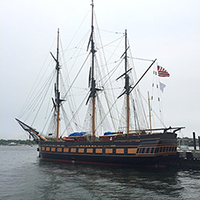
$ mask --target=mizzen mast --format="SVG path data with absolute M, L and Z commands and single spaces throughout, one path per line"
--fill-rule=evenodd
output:
M 122 77 L 125 76 L 125 85 L 124 87 L 125 91 L 117 98 L 119 98 L 125 94 L 126 94 L 126 134 L 129 135 L 130 119 L 130 104 L 129 102 L 131 90 L 130 82 L 130 78 L 128 74 L 129 70 L 130 72 L 132 68 L 130 69 L 128 69 L 128 59 L 127 52 L 129 47 L 127 45 L 127 30 L 125 30 L 125 51 L 121 57 L 125 56 L 124 57 L 125 63 L 125 71 L 121 76 L 117 78 L 117 80 Z
M 124 56 L 125 62 L 125 83 L 126 99 L 126 123 L 127 121 L 126 128 L 127 129 L 126 132 L 128 136 L 129 134 L 129 130 L 130 114 L 130 108 L 129 97 L 130 91 L 129 76 L 127 72 L 128 71 L 127 56 L 127 49 L 128 51 L 127 42 L 127 30 L 125 30 L 125 58 Z

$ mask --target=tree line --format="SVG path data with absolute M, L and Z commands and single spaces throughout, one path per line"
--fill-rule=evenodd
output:
M 20 145 L 32 145 L 37 144 L 35 141 L 31 140 L 7 140 L 1 139 L 0 141 L 0 145 L 9 145 L 13 144 Z

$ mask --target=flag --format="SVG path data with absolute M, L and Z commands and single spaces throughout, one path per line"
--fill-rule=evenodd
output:
M 168 70 L 166 70 L 162 67 L 161 66 L 157 66 L 158 74 L 158 76 L 163 77 L 168 77 L 171 75 L 166 71 Z
M 160 82 L 160 89 L 163 93 L 165 86 L 166 88 L 166 85 Z

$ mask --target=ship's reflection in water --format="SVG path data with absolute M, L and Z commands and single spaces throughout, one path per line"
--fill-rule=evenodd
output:
M 65 197 L 67 199 L 188 199 L 186 198 L 194 199 L 200 197 L 200 192 L 192 192 L 196 186 L 197 189 L 200 185 L 200 171 L 181 171 L 173 169 L 135 169 L 126 167 L 106 166 L 60 163 L 56 163 L 44 161 L 39 161 L 39 169 L 43 178 L 43 183 L 39 189 L 43 198 L 56 198 L 61 199 Z M 191 188 L 191 181 L 193 182 L 193 186 Z

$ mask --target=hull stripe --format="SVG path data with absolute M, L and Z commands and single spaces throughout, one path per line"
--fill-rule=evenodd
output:
M 46 158 L 42 158 L 42 160 L 50 161 L 63 162 L 67 163 L 71 163 L 90 164 L 97 165 L 112 166 L 129 166 L 149 168 L 164 168 L 167 166 L 163 165 L 156 165 L 158 164 L 152 165 L 143 165 L 139 164 L 141 165 L 125 164 L 109 163 L 93 162 L 80 161 L 68 160 L 54 159 Z

